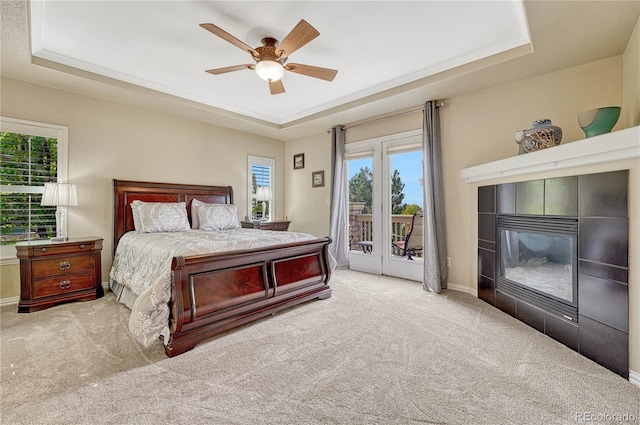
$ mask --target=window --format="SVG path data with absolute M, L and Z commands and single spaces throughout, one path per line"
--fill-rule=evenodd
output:
M 67 128 L 63 127 L 1 117 L 0 122 L 0 202 L 2 213 L 0 220 L 0 250 L 1 258 L 15 258 L 15 249 L 12 245 L 19 241 L 36 239 L 49 238 L 55 235 L 55 215 L 56 207 L 46 207 L 40 206 L 44 183 L 62 181 L 66 176 Z
M 265 220 L 267 221 L 275 217 L 275 187 L 274 183 L 275 165 L 275 160 L 267 158 L 252 156 L 248 156 L 248 210 L 247 218 L 253 221 Z

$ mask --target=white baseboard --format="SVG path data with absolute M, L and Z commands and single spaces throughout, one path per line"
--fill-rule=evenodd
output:
M 634 385 L 640 388 L 640 373 L 629 370 L 629 382 Z
M 13 297 L 0 299 L 0 306 L 15 305 L 17 305 L 19 302 L 19 297 L 17 296 L 18 297 Z
M 473 288 L 465 285 L 461 285 L 449 283 L 447 283 L 447 289 L 449 289 L 453 290 L 467 293 L 475 297 L 477 297 L 477 288 Z

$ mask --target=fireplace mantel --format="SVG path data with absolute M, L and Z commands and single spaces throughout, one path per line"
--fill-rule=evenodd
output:
M 597 136 L 534 152 L 462 169 L 460 174 L 461 178 L 467 182 L 480 182 L 503 177 L 520 175 L 579 166 L 590 165 L 626 159 L 640 158 L 640 125 L 622 130 Z

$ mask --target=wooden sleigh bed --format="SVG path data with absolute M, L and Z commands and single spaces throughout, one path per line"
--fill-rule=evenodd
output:
M 307 241 L 271 246 L 258 249 L 241 250 L 185 257 L 174 257 L 171 266 L 171 298 L 169 302 L 169 323 L 170 337 L 165 343 L 165 351 L 169 357 L 180 354 L 191 349 L 202 340 L 292 306 L 314 299 L 324 299 L 331 296 L 331 290 L 328 284 L 331 273 L 328 249 L 329 237 Z M 232 186 L 206 186 L 114 180 L 114 254 L 119 241 L 125 233 L 135 229 L 130 204 L 136 200 L 147 202 L 186 202 L 188 217 L 193 199 L 212 204 L 233 204 Z

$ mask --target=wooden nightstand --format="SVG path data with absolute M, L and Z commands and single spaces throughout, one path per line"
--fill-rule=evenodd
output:
M 255 222 L 242 221 L 241 224 L 242 228 L 251 228 L 255 229 L 266 230 L 287 231 L 290 223 L 290 221 L 253 221 Z
M 48 308 L 59 303 L 76 300 L 93 300 L 102 296 L 104 292 L 101 283 L 101 254 L 103 238 L 71 238 L 64 242 L 38 241 L 25 242 L 16 244 L 17 256 L 20 260 L 21 291 L 18 312 L 23 313 L 36 311 Z

